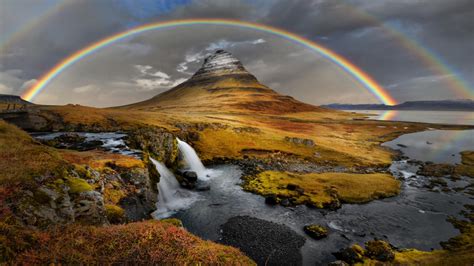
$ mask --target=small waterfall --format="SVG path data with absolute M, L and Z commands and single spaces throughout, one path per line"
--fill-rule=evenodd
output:
M 197 175 L 200 180 L 207 180 L 209 179 L 207 175 L 208 175 L 207 170 L 202 163 L 200 159 L 195 151 L 190 145 L 183 141 L 181 141 L 178 137 L 177 139 L 178 143 L 178 147 L 189 170 L 196 172 Z
M 152 213 L 152 217 L 156 219 L 166 218 L 174 214 L 176 211 L 188 208 L 191 204 L 195 202 L 198 198 L 196 194 L 190 191 L 185 190 L 181 188 L 173 173 L 162 163 L 150 158 L 160 175 L 160 182 L 157 184 L 159 192 L 158 198 L 157 209 L 156 211 Z

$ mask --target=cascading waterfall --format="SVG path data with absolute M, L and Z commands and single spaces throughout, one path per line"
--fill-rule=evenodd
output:
M 183 159 L 189 169 L 190 170 L 196 172 L 197 175 L 200 180 L 208 180 L 208 169 L 206 169 L 195 151 L 190 145 L 183 141 L 182 141 L 178 138 L 177 137 L 178 147 L 183 157 Z
M 155 160 L 151 158 L 151 160 L 155 166 L 160 175 L 160 182 L 156 185 L 158 185 L 159 194 L 158 197 L 157 210 L 152 213 L 152 217 L 156 219 L 166 218 L 172 215 L 177 211 L 187 208 L 198 199 L 198 195 L 190 191 L 182 189 L 179 184 L 174 175 L 164 164 Z

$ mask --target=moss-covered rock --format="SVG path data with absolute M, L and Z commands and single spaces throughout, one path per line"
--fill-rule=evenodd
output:
M 312 225 L 307 225 L 303 228 L 306 234 L 307 234 L 311 237 L 318 240 L 324 238 L 328 236 L 328 230 L 326 227 L 319 225 L 314 224 Z
M 114 224 L 123 223 L 126 221 L 125 212 L 121 207 L 116 205 L 110 204 L 105 204 L 105 208 L 107 217 L 110 223 Z
M 371 240 L 373 241 L 369 241 L 364 245 L 366 246 L 366 250 L 365 255 L 370 258 L 373 259 L 384 262 L 389 262 L 394 260 L 395 256 L 395 254 L 390 244 L 382 240 Z
M 360 246 L 356 244 L 355 244 L 351 246 L 351 247 L 343 249 L 333 254 L 337 259 L 344 261 L 350 264 L 354 264 L 356 263 L 363 262 L 364 260 L 364 249 Z
M 66 183 L 69 187 L 70 188 L 69 192 L 72 193 L 78 194 L 82 192 L 91 191 L 94 189 L 88 182 L 83 179 L 75 177 L 67 177 L 66 179 Z
M 178 153 L 178 149 L 176 137 L 165 129 L 156 127 L 141 127 L 129 133 L 129 136 L 127 140 L 127 144 L 132 148 L 141 150 L 150 154 L 154 158 L 159 161 L 164 162 L 168 166 L 173 166 L 177 163 Z

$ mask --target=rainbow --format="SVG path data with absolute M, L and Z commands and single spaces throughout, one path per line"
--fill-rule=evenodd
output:
M 361 69 L 345 58 L 331 50 L 319 44 L 290 32 L 280 29 L 262 24 L 226 19 L 185 19 L 181 20 L 176 20 L 161 22 L 147 24 L 118 33 L 103 39 L 77 51 L 61 61 L 39 79 L 35 85 L 27 89 L 21 96 L 26 100 L 31 101 L 36 96 L 56 77 L 67 68 L 75 63 L 99 50 L 111 44 L 131 36 L 152 30 L 163 29 L 181 26 L 198 25 L 214 25 L 231 26 L 252 29 L 272 34 L 279 36 L 308 48 L 318 53 L 335 64 L 358 81 L 382 102 L 388 105 L 394 105 L 398 102 L 380 85 L 371 77 Z
M 440 57 L 428 48 L 423 46 L 423 44 L 413 38 L 411 38 L 394 27 L 386 24 L 381 23 L 379 18 L 367 12 L 361 10 L 348 3 L 339 3 L 348 8 L 361 19 L 365 20 L 370 24 L 379 26 L 382 31 L 392 38 L 402 47 L 411 54 L 418 58 L 422 64 L 426 66 L 431 72 L 441 76 L 452 76 L 452 78 L 446 79 L 444 82 L 448 88 L 458 96 L 464 98 L 474 98 L 474 90 L 469 85 L 467 81 L 463 79 L 461 74 L 460 74 L 452 67 Z

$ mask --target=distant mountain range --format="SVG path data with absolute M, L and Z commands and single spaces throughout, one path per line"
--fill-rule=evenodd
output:
M 341 104 L 335 103 L 333 104 L 323 105 L 323 107 L 334 109 L 343 110 L 419 110 L 442 111 L 474 111 L 474 100 L 464 99 L 462 100 L 450 100 L 428 101 L 409 101 L 396 105 L 391 106 L 383 104 Z

